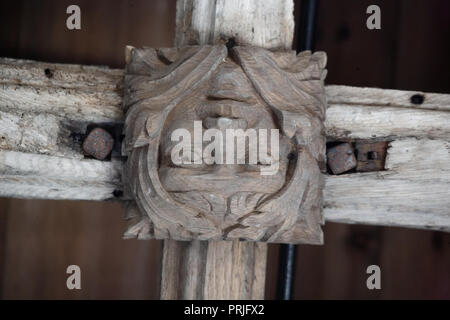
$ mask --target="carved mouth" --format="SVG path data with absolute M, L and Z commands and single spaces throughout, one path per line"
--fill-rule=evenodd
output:
M 197 107 L 196 112 L 200 119 L 205 120 L 208 118 L 216 118 L 243 119 L 247 120 L 247 127 L 251 127 L 255 126 L 259 117 L 254 115 L 261 114 L 261 106 L 255 104 L 251 104 L 244 102 L 232 100 L 209 100 L 208 102 Z
M 270 194 L 275 193 L 281 189 L 285 182 L 285 176 L 281 171 L 277 174 L 269 176 L 261 176 L 259 172 L 250 172 L 246 171 L 236 172 L 229 171 L 228 173 L 222 172 L 218 175 L 216 171 L 195 171 L 184 168 L 165 167 L 160 169 L 160 179 L 165 188 L 169 192 L 207 191 L 224 196 L 229 196 L 237 192 L 257 192 Z

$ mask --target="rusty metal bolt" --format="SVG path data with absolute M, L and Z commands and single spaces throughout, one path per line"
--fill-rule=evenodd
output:
M 95 128 L 90 132 L 84 141 L 82 147 L 85 154 L 93 157 L 100 160 L 105 160 L 111 152 L 114 144 L 114 140 L 112 136 L 105 130 L 101 128 Z
M 379 171 L 384 170 L 385 161 L 388 142 L 384 141 L 378 142 L 367 142 L 361 141 L 356 143 L 355 148 L 357 151 L 357 166 L 356 171 L 361 172 Z
M 329 148 L 327 151 L 328 164 L 333 174 L 338 174 L 343 173 L 352 169 L 356 167 L 357 163 L 353 150 L 352 146 L 348 143 L 342 143 L 342 144 Z

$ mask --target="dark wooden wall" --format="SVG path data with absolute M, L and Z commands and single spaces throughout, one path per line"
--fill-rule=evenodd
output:
M 121 219 L 122 210 L 118 204 L 108 203 L 0 199 L 0 298 L 70 299 L 91 298 L 154 299 L 158 298 L 161 243 L 156 241 L 121 240 L 125 224 Z M 328 83 L 450 93 L 450 2 L 443 0 L 356 1 L 352 0 L 331 1 L 320 0 L 315 49 L 328 51 Z M 367 226 L 356 226 L 328 223 L 325 227 L 325 246 L 299 246 L 298 251 L 294 295 L 295 299 L 310 298 L 450 298 L 450 235 L 438 232 Z M 2 0 L 0 16 L 0 56 L 82 64 L 100 64 L 123 68 L 124 45 L 144 46 L 171 46 L 174 34 L 175 0 L 90 0 L 67 1 L 63 0 Z M 277 276 L 278 245 L 270 245 L 266 297 L 274 299 Z M 66 9 L 69 4 L 78 4 L 82 11 L 82 31 L 70 31 L 65 28 Z M 371 264 L 379 264 L 382 272 L 382 290 L 372 292 L 366 288 L 366 267 Z M 66 290 L 66 266 L 76 264 L 82 268 L 82 291 Z M 379 4 L 382 11 L 382 30 L 371 31 L 366 28 L 366 7 L 371 4 Z

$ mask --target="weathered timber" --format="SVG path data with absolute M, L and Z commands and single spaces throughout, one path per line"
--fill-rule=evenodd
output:
M 87 126 L 93 123 L 121 123 L 124 119 L 122 107 L 122 87 L 123 71 L 104 68 L 42 63 L 2 58 L 0 71 L 0 196 L 28 198 L 103 200 L 120 197 L 122 164 L 121 160 L 103 161 L 83 159 L 80 149 L 79 136 L 86 133 Z M 342 86 L 327 86 L 326 91 L 329 107 L 326 114 L 326 133 L 329 141 L 343 141 L 363 139 L 390 141 L 384 171 L 326 176 L 324 195 L 324 213 L 327 221 L 398 226 L 450 231 L 449 187 L 450 95 Z M 263 293 L 267 248 L 265 244 L 230 242 L 185 242 L 165 241 L 161 297 L 170 299 L 181 298 L 263 298 Z M 279 9 L 273 17 L 285 22 L 271 32 L 266 28 L 263 15 L 257 14 L 257 9 L 243 6 L 240 10 L 249 10 L 254 21 L 237 21 L 229 25 L 233 16 L 220 9 L 222 1 L 214 2 L 179 0 L 178 26 L 182 26 L 183 36 L 177 36 L 177 45 L 213 43 L 220 40 L 242 44 L 252 44 L 268 48 L 289 49 L 292 34 L 282 29 L 293 24 L 290 1 L 276 2 Z M 255 35 L 248 38 L 248 24 L 258 22 L 261 28 L 254 28 Z M 209 8 L 203 20 L 194 9 L 202 6 Z M 182 5 L 192 12 L 184 16 Z M 269 1 L 266 9 L 275 4 Z M 286 37 L 279 37 L 281 31 Z
M 123 113 L 121 109 L 122 95 L 123 70 L 111 69 L 104 67 L 63 64 L 55 64 L 5 58 L 0 58 L 0 109 L 5 110 L 10 110 L 15 112 L 44 113 L 52 114 L 76 121 L 102 122 L 107 121 L 119 121 L 123 119 Z
M 450 232 L 450 141 L 409 138 L 403 138 L 389 143 L 385 167 L 385 171 L 345 174 L 337 176 L 327 176 L 324 192 L 324 209 L 326 221 L 331 221 L 345 223 L 356 223 L 440 230 Z
M 127 114 L 125 125 L 125 140 L 123 148 L 128 158 L 124 173 L 125 193 L 133 198 L 127 208 L 133 217 L 126 237 L 186 240 L 239 240 L 290 243 L 322 243 L 322 200 L 323 178 L 320 170 L 325 168 L 325 133 L 323 121 L 326 109 L 324 86 L 326 56 L 324 52 L 303 52 L 298 55 L 293 51 L 269 51 L 261 48 L 236 46 L 228 50 L 224 44 L 162 49 L 149 48 L 132 49 L 125 79 L 125 99 Z M 196 153 L 204 156 L 198 163 L 176 161 L 173 156 L 176 146 L 172 134 L 184 129 L 190 137 L 191 133 L 202 135 L 203 127 L 214 134 L 221 146 L 215 148 L 215 158 L 205 159 L 202 145 L 194 147 Z M 230 128 L 256 134 L 250 138 L 247 156 L 255 160 L 228 163 L 231 143 L 227 137 Z M 264 144 L 276 157 L 258 155 L 258 147 Z M 271 134 L 271 142 L 256 136 L 257 131 Z M 183 151 L 183 157 L 192 153 Z M 193 149 L 190 141 L 188 148 Z
M 0 196 L 5 197 L 55 199 L 105 200 L 114 198 L 110 190 L 123 189 L 120 181 L 113 177 L 120 177 L 121 162 L 112 166 L 110 162 L 83 159 L 83 166 L 93 170 L 79 170 L 77 179 L 69 179 L 72 175 L 72 167 L 59 165 L 58 183 L 46 177 L 48 170 L 44 170 L 49 160 L 65 162 L 64 158 L 81 160 L 83 155 L 70 137 L 73 132 L 81 133 L 91 122 L 123 122 L 122 99 L 122 70 L 113 70 L 106 68 L 77 66 L 8 59 L 1 59 L 0 77 L 0 159 L 13 159 L 17 157 L 17 161 L 0 160 Z M 387 171 L 335 176 L 327 176 L 324 195 L 326 220 L 350 223 L 365 223 L 449 230 L 450 209 L 443 194 L 449 190 L 449 184 L 430 179 L 425 186 L 418 178 L 430 176 L 448 177 L 448 170 L 441 167 L 448 162 L 448 150 L 444 148 L 450 139 L 450 95 L 372 88 L 362 88 L 330 85 L 326 87 L 328 106 L 326 117 L 326 132 L 329 140 L 364 139 L 393 141 L 390 145 L 408 137 L 430 151 L 413 162 L 421 170 L 410 167 L 390 167 L 390 159 L 402 150 L 390 147 L 386 165 Z M 381 198 L 389 196 L 391 187 L 383 183 L 390 172 L 396 172 L 396 181 L 415 186 L 416 194 L 432 194 L 429 190 L 439 190 L 432 200 L 434 208 L 432 212 L 438 212 L 440 218 L 433 222 L 435 216 L 427 210 L 429 200 L 417 201 L 415 209 L 408 213 L 414 215 L 414 223 L 410 223 L 400 215 L 388 214 L 381 202 L 368 202 L 364 199 L 373 197 L 375 193 Z M 392 212 L 407 212 L 404 204 L 409 202 L 412 196 L 397 192 L 395 196 L 397 200 L 388 204 Z M 96 172 L 96 192 L 78 192 L 85 186 L 82 182 L 90 180 L 89 172 Z M 22 171 L 21 155 L 35 165 L 32 171 Z M 23 92 L 32 92 L 32 99 L 23 99 L 15 91 L 14 87 L 21 87 Z M 421 93 L 425 100 L 419 105 L 411 103 L 411 97 Z M 355 208 L 366 205 L 366 211 L 351 210 L 344 200 L 348 202 L 350 197 Z M 37 93 L 51 91 L 60 92 L 49 101 L 49 95 Z M 53 79 L 46 78 L 45 69 L 53 69 Z M 77 104 L 82 104 L 83 113 L 75 113 Z M 352 186 L 357 182 L 364 187 L 356 188 Z M 370 185 L 373 181 L 377 181 L 377 188 Z M 337 194 L 346 196 L 339 200 Z M 399 191 L 402 185 L 396 184 Z
M 264 290 L 267 254 L 267 245 L 263 243 L 251 243 L 236 241 L 184 241 L 166 240 L 164 244 L 163 269 L 161 281 L 165 286 L 161 293 L 161 299 L 200 299 L 264 299 Z
M 122 189 L 121 174 L 123 163 L 115 160 L 109 162 L 87 159 L 76 159 L 11 151 L 0 150 L 0 193 L 2 197 L 15 197 L 35 199 L 80 200 L 105 200 L 114 198 L 114 191 Z
M 189 45 L 214 44 L 224 40 L 232 39 L 236 43 L 242 45 L 250 45 L 270 49 L 291 49 L 294 33 L 294 21 L 293 17 L 294 3 L 290 0 L 267 0 L 258 2 L 243 0 L 217 0 L 213 1 L 197 0 L 178 0 L 177 5 L 175 46 L 179 47 Z
M 83 158 L 80 141 L 76 137 L 85 133 L 88 125 L 94 123 L 119 122 L 123 121 L 122 100 L 122 93 L 123 71 L 101 67 L 45 63 L 39 62 L 1 58 L 0 63 L 0 149 L 80 159 Z
M 329 108 L 327 112 L 326 133 L 329 141 L 356 139 L 390 141 L 385 167 L 386 171 L 328 176 L 323 198 L 326 220 L 350 223 L 366 223 L 436 229 L 449 231 L 450 219 L 447 190 L 449 190 L 448 174 L 449 109 L 450 95 L 339 86 L 328 86 L 327 93 Z M 85 133 L 88 124 L 95 122 L 123 122 L 121 83 L 123 71 L 72 66 L 41 64 L 34 70 L 28 70 L 35 62 L 21 61 L 11 68 L 7 67 L 0 77 L 0 196 L 76 199 L 79 190 L 87 190 L 80 195 L 82 199 L 100 200 L 119 195 L 122 187 L 119 181 L 122 163 L 81 159 L 77 137 Z M 266 245 L 235 242 L 202 243 L 207 249 L 193 242 L 186 248 L 186 242 L 166 242 L 162 277 L 163 285 L 162 298 L 176 298 L 263 297 Z M 232 19 L 237 13 L 227 13 L 229 1 L 179 0 L 177 18 L 177 45 L 214 43 L 220 41 L 242 45 L 255 45 L 273 49 L 290 49 L 293 30 L 292 1 L 266 1 L 267 6 L 237 0 L 235 4 L 245 19 Z M 187 275 L 205 256 L 208 267 L 186 282 L 182 275 Z M 221 279 L 230 274 L 237 284 L 244 284 L 254 278 L 252 285 L 234 286 L 228 281 L 214 282 L 206 279 Z M 83 162 L 84 168 L 71 177 L 74 164 L 64 165 L 66 159 Z M 51 131 L 40 125 L 48 121 L 53 124 Z M 86 181 L 93 182 L 94 190 L 87 189 Z M 214 273 L 219 264 L 224 266 L 220 273 Z M 271 29 L 265 20 L 270 17 L 273 22 Z M 65 69 L 65 76 L 58 75 L 59 68 Z M 3 63 L 15 65 L 15 61 L 6 59 Z M 31 135 L 26 131 L 29 126 L 36 133 Z M 267 10 L 262 15 L 257 7 Z M 56 163 L 59 169 L 51 172 Z M 16 157 L 26 161 L 13 161 Z M 262 264 L 256 268 L 255 260 Z M 215 286 L 205 285 L 205 280 Z M 252 252 L 259 252 L 257 256 L 252 256 Z M 409 150 L 414 150 L 412 159 Z M 229 265 L 222 261 L 232 261 Z M 172 277 L 176 273 L 182 277 Z
M 266 266 L 267 245 L 263 243 L 245 242 L 239 243 L 237 239 L 232 242 L 221 241 L 207 242 L 205 250 L 195 245 L 196 241 L 186 249 L 184 243 L 165 240 L 163 250 L 161 297 L 180 298 L 187 298 L 186 292 L 196 292 L 188 298 L 206 299 L 231 298 L 241 299 L 262 298 L 264 294 L 264 290 Z M 294 29 L 293 0 L 271 0 L 262 2 L 236 0 L 228 1 L 220 0 L 216 1 L 200 0 L 177 0 L 177 29 L 175 41 L 175 46 L 218 44 L 223 41 L 227 41 L 229 46 L 235 45 L 257 46 L 269 49 L 291 49 Z M 188 263 L 181 266 L 168 262 L 172 256 L 183 252 L 186 261 L 202 261 L 206 251 L 205 269 L 200 275 L 204 275 L 189 283 L 179 284 L 176 279 L 167 275 L 177 272 L 188 274 L 193 266 Z M 176 286 L 178 290 L 176 296 L 167 291 Z
M 122 91 L 123 71 L 99 67 L 88 67 L 72 65 L 54 64 L 3 58 L 0 62 L 0 149 L 38 154 L 43 154 L 77 158 L 81 158 L 80 148 L 74 144 L 70 137 L 70 133 L 83 133 L 89 123 L 116 122 L 123 122 L 124 118 L 122 107 Z M 450 95 L 371 88 L 362 88 L 342 86 L 326 86 L 328 105 L 326 120 L 326 129 L 328 138 L 337 140 L 345 138 L 382 140 L 389 137 L 393 140 L 400 137 L 435 138 L 446 140 L 450 139 Z M 419 105 L 411 103 L 411 97 L 421 93 L 425 98 L 423 103 Z M 51 68 L 53 76 L 49 79 L 44 72 Z

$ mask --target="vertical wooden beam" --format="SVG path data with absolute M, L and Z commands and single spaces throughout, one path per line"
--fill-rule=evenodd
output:
M 253 243 L 234 241 L 203 241 L 181 242 L 167 239 L 164 243 L 161 294 L 161 299 L 264 299 L 264 294 L 267 248 L 266 243 Z
M 201 241 L 181 242 L 164 240 L 161 285 L 161 299 L 264 299 L 264 293 L 267 253 L 267 244 L 261 243 L 230 241 L 215 241 L 205 242 Z M 225 39 L 233 38 L 237 45 L 251 45 L 274 49 L 291 49 L 294 31 L 293 0 L 271 0 L 259 1 L 237 0 L 177 0 L 177 25 L 175 41 L 176 46 L 200 44 L 212 44 Z
M 252 0 L 177 0 L 175 46 L 181 46 L 199 44 L 212 44 L 223 38 L 234 38 L 237 44 L 263 47 L 269 49 L 291 49 L 294 35 L 294 5 L 293 0 L 266 0 L 262 1 Z

